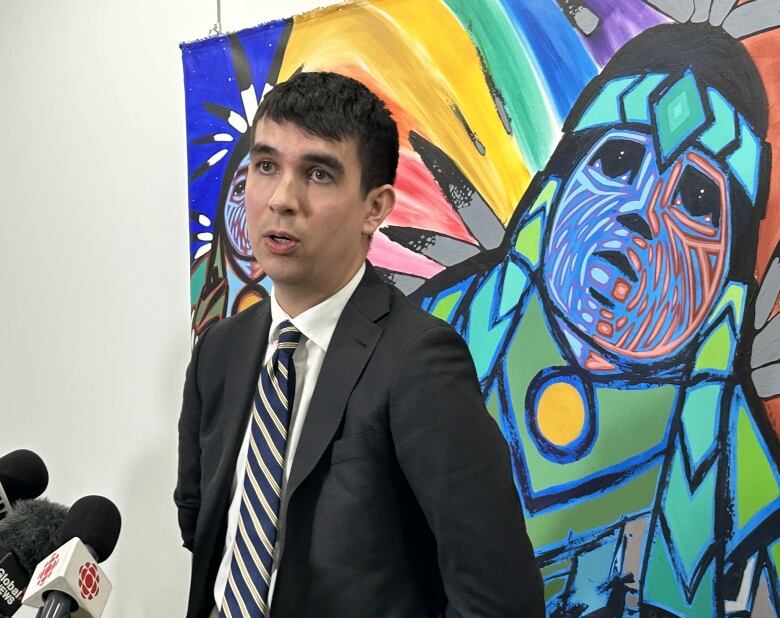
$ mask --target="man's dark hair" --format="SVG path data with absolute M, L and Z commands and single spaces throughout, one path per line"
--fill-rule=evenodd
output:
M 399 151 L 399 142 L 397 126 L 385 104 L 364 85 L 357 80 L 331 72 L 300 72 L 273 88 L 265 97 L 258 108 L 253 121 L 252 134 L 260 120 L 266 117 L 277 123 L 288 122 L 317 137 L 339 141 L 348 138 L 356 139 L 358 156 L 361 164 L 361 188 L 364 194 L 374 187 L 395 182 Z

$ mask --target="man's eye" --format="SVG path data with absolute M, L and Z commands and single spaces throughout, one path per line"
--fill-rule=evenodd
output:
M 273 162 L 263 160 L 257 163 L 257 169 L 263 173 L 272 173 L 275 169 Z
M 716 228 L 720 226 L 721 198 L 719 189 L 713 180 L 708 176 L 694 167 L 689 165 L 685 169 L 678 183 L 675 195 L 675 203 L 682 205 L 689 214 L 695 217 L 703 217 L 705 221 Z
M 624 182 L 631 183 L 638 171 L 644 158 L 645 150 L 643 145 L 635 141 L 614 139 L 608 141 L 602 145 L 591 160 L 589 165 L 598 169 L 605 176 L 612 179 L 619 179 Z
M 326 183 L 332 181 L 332 176 L 327 172 L 321 169 L 316 168 L 310 172 L 310 178 L 316 182 L 321 183 Z

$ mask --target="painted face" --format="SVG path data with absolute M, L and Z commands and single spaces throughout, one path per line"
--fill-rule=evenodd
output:
M 549 232 L 543 274 L 549 296 L 564 320 L 599 346 L 633 362 L 654 361 L 679 351 L 692 337 L 709 312 L 728 272 L 731 231 L 731 208 L 725 176 L 716 162 L 696 149 L 686 149 L 662 174 L 650 134 L 611 128 L 580 161 L 563 188 Z
M 241 161 L 232 178 L 225 202 L 225 207 L 223 212 L 224 220 L 224 228 L 230 255 L 234 258 L 233 262 L 246 278 L 256 280 L 262 277 L 264 273 L 254 258 L 247 228 L 245 202 L 246 182 L 250 159 L 249 153 Z

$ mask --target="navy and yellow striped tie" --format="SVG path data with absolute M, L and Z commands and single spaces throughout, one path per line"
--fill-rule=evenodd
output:
M 295 386 L 295 375 L 292 357 L 302 334 L 287 320 L 280 325 L 277 350 L 261 371 L 252 411 L 251 428 L 238 526 L 225 594 L 220 613 L 220 618 L 260 618 L 265 615 L 275 546 L 288 429 Z

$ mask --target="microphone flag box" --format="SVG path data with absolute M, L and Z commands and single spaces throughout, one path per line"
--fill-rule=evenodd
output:
M 52 553 L 38 564 L 32 576 L 23 600 L 23 604 L 34 607 L 44 606 L 46 593 L 50 591 L 60 591 L 67 594 L 78 603 L 79 610 L 71 614 L 75 618 L 99 618 L 107 602 L 112 586 L 109 580 L 89 551 L 84 543 L 77 538 L 73 538 Z
M 22 604 L 22 598 L 29 580 L 28 572 L 19 563 L 13 553 L 7 552 L 0 560 L 0 617 L 9 616 L 13 615 Z

